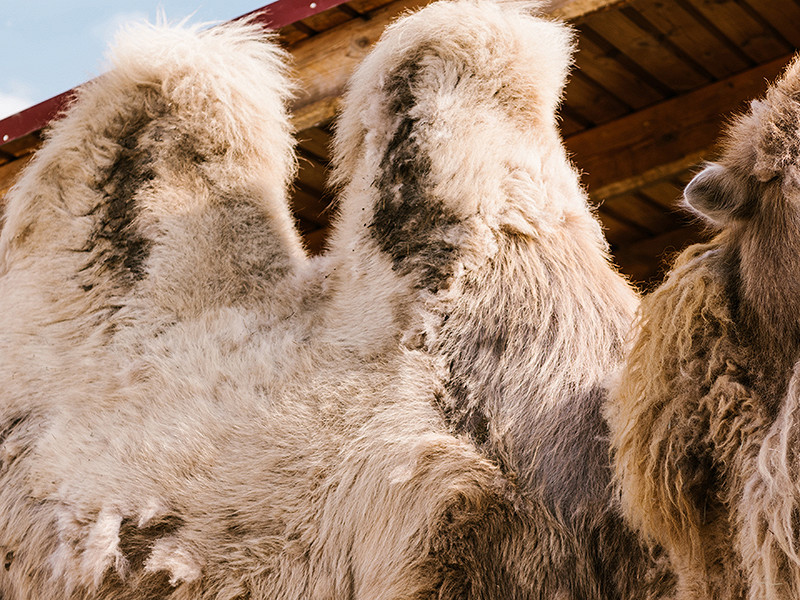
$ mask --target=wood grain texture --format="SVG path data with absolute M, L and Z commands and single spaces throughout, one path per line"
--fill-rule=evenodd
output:
M 387 25 L 407 11 L 416 9 L 428 4 L 430 0 L 398 0 L 367 13 L 368 19 L 355 18 L 321 33 L 302 40 L 290 46 L 300 84 L 300 93 L 293 106 L 296 126 L 302 128 L 318 125 L 333 118 L 337 105 L 335 99 L 340 96 L 351 73 L 377 40 Z M 592 12 L 601 11 L 624 3 L 619 0 L 555 0 L 549 10 L 550 14 L 561 19 L 576 19 Z
M 34 154 L 29 154 L 22 157 L 2 165 L 0 165 L 0 198 L 4 196 L 7 192 L 14 184 L 22 169 L 26 166 Z
M 377 40 L 387 25 L 404 12 L 427 4 L 427 0 L 400 0 L 378 10 L 371 14 L 369 20 L 355 19 L 349 21 L 345 24 L 298 43 L 290 48 L 299 78 L 301 91 L 293 107 L 294 112 L 320 102 L 330 103 L 330 99 L 340 96 L 351 73 Z M 334 115 L 330 113 L 328 120 Z
M 661 169 L 651 182 L 670 173 L 662 171 L 665 165 L 678 171 L 687 168 L 686 160 L 695 161 L 709 155 L 726 119 L 732 114 L 743 109 L 748 101 L 763 94 L 767 86 L 767 81 L 776 78 L 791 57 L 785 56 L 768 63 L 676 98 L 668 100 L 622 118 L 567 138 L 566 144 L 579 168 L 584 172 L 584 181 L 595 195 L 610 195 L 619 193 L 647 181 L 643 176 L 653 169 Z

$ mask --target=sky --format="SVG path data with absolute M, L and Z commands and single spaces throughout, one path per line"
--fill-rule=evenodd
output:
M 105 70 L 107 49 L 119 27 L 129 21 L 155 21 L 159 10 L 163 11 L 169 22 L 177 22 L 186 17 L 193 23 L 229 20 L 267 4 L 272 0 L 0 0 L 0 90 L 0 119 L 54 96 L 96 76 Z

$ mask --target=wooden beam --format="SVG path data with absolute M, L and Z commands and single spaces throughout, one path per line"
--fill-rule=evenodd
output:
M 309 253 L 313 255 L 319 255 L 324 249 L 324 245 L 330 231 L 328 227 L 325 227 L 309 232 L 303 234 L 303 238 L 304 244 Z
M 288 48 L 294 58 L 296 71 L 300 82 L 300 93 L 293 106 L 295 128 L 300 130 L 326 123 L 334 117 L 338 107 L 337 98 L 341 95 L 352 72 L 379 38 L 386 27 L 404 13 L 426 6 L 431 0 L 398 0 L 370 14 L 369 20 L 355 19 L 340 26 L 299 42 Z M 591 13 L 612 8 L 624 3 L 628 0 L 551 0 L 545 10 L 557 18 L 574 20 Z
M 293 110 L 291 116 L 292 125 L 296 131 L 302 131 L 328 124 L 338 111 L 341 100 L 337 95 L 333 97 L 324 98 Z
M 614 257 L 621 270 L 628 275 L 638 284 L 652 284 L 670 267 L 678 253 L 691 244 L 708 240 L 709 234 L 699 222 L 694 222 L 686 226 L 660 235 L 630 244 L 614 252 Z
M 33 155 L 31 154 L 7 163 L 0 165 L 0 198 L 5 196 L 7 192 L 15 183 L 21 171 L 30 161 Z
M 579 21 L 582 17 L 593 13 L 616 8 L 623 5 L 628 4 L 629 0 L 551 0 L 546 6 L 545 11 L 549 14 L 560 19 L 574 21 Z
M 293 112 L 303 114 L 302 124 L 316 125 L 334 117 L 335 98 L 340 96 L 350 75 L 378 39 L 386 27 L 403 13 L 425 5 L 429 0 L 399 0 L 372 13 L 369 20 L 355 19 L 306 40 L 301 41 L 289 48 L 294 60 L 300 83 L 300 93 L 293 106 Z M 315 115 L 310 120 L 307 115 Z
M 603 186 L 589 188 L 591 198 L 598 203 L 606 199 L 625 194 L 659 181 L 677 176 L 708 160 L 715 153 L 713 145 L 698 151 L 690 152 L 685 156 L 677 160 L 657 165 L 643 172 Z
M 584 174 L 583 180 L 592 195 L 600 199 L 606 196 L 625 192 L 683 169 L 711 155 L 716 141 L 728 118 L 733 114 L 746 108 L 749 100 L 763 95 L 770 80 L 777 77 L 792 57 L 786 56 L 705 87 L 567 138 L 565 143 L 576 164 Z

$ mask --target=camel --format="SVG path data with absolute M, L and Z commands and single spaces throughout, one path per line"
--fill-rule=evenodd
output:
M 178 599 L 667 598 L 675 583 L 665 555 L 627 527 L 611 489 L 606 426 L 601 415 L 607 375 L 619 366 L 638 297 L 609 262 L 607 244 L 562 145 L 555 116 L 571 59 L 572 35 L 566 26 L 532 14 L 526 4 L 463 0 L 435 3 L 392 24 L 352 77 L 336 128 L 334 158 L 339 204 L 328 248 L 320 257 L 308 257 L 293 224 L 286 196 L 295 165 L 286 103 L 292 91 L 282 51 L 254 24 L 228 24 L 210 30 L 137 26 L 120 38 L 112 71 L 84 87 L 8 197 L 8 212 L 0 241 L 0 552 L 0 594 L 5 600 L 165 598 Z
M 795 546 L 798 469 L 796 447 L 797 363 L 800 353 L 797 270 L 800 229 L 795 199 L 798 195 L 797 162 L 800 77 L 800 64 L 796 59 L 766 94 L 732 124 L 724 138 L 721 159 L 707 165 L 688 185 L 683 196 L 688 207 L 718 232 L 711 242 L 690 247 L 679 257 L 666 282 L 642 302 L 635 343 L 607 407 L 618 481 L 626 513 L 634 528 L 667 548 L 678 577 L 678 598 L 744 598 L 760 600 L 797 597 L 800 572 Z

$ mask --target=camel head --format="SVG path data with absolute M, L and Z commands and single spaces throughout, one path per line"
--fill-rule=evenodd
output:
M 800 59 L 795 59 L 763 98 L 752 102 L 749 111 L 735 120 L 723 140 L 721 157 L 718 162 L 710 164 L 693 179 L 684 192 L 685 201 L 689 208 L 721 232 L 718 241 L 726 253 L 730 291 L 746 336 L 760 339 L 769 348 L 777 344 L 794 360 L 800 345 L 800 328 L 796 316 L 800 307 L 800 279 L 797 267 L 800 260 Z

